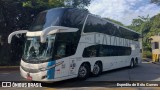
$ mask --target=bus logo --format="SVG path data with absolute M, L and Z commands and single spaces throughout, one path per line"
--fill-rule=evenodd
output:
M 11 82 L 2 82 L 2 87 L 11 87 Z

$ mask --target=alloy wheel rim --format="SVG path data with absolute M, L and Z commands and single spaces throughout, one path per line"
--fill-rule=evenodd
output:
M 100 69 L 100 67 L 96 64 L 95 63 L 93 70 L 93 74 L 95 74 L 95 75 L 99 73 Z

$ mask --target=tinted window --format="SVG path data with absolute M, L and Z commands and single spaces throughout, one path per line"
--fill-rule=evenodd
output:
M 48 27 L 53 26 L 60 26 L 60 22 L 63 15 L 63 13 L 65 9 L 55 8 L 56 9 L 52 9 L 45 11 L 42 12 L 38 15 L 33 24 L 30 28 L 30 31 L 37 31 L 42 30 Z
M 86 10 L 81 9 L 69 8 L 56 8 L 52 9 L 45 11 L 42 12 L 38 15 L 33 24 L 30 28 L 30 31 L 37 31 L 42 30 L 50 26 L 63 26 L 77 28 L 80 30 L 82 29 L 83 25 L 87 15 L 88 15 L 88 11 Z
M 85 34 L 87 32 L 102 32 L 100 33 L 104 32 L 106 27 L 105 26 L 106 22 L 103 21 L 103 20 L 93 16 L 89 15 L 87 19 L 87 20 L 84 30 Z
M 80 30 L 82 29 L 84 22 L 88 13 L 88 11 L 79 9 L 68 9 L 64 14 L 62 22 L 61 26 L 62 25 L 63 26 L 77 28 Z
M 118 46 L 106 45 L 101 45 L 100 48 L 99 53 L 100 51 L 99 56 L 124 56 L 132 54 L 131 53 L 131 48 L 129 47 Z
M 131 54 L 131 48 L 129 47 L 118 46 L 106 45 L 92 45 L 94 46 L 90 46 L 84 49 L 83 56 L 84 57 L 94 57 L 92 56 L 96 57 L 100 57 L 111 56 L 126 56 Z
M 138 41 L 139 36 L 140 35 L 124 28 L 111 23 L 106 20 L 90 15 L 89 15 L 84 29 L 84 33 L 91 32 L 105 33 L 106 34 L 119 37 L 133 40 Z
M 60 33 L 56 34 L 55 45 L 53 51 L 54 52 L 53 55 L 54 60 L 55 60 L 65 57 L 70 56 L 75 54 L 78 44 L 80 35 L 79 36 L 79 32 L 72 32 L 68 33 Z
M 83 57 L 97 57 L 98 52 L 97 54 L 98 48 L 99 47 L 95 45 L 93 46 L 92 46 L 85 48 L 83 53 Z

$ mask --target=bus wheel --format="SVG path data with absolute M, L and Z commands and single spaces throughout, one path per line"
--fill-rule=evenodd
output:
M 101 74 L 102 70 L 102 66 L 101 63 L 97 62 L 96 62 L 93 68 L 92 74 L 93 76 L 97 76 Z
M 78 78 L 84 80 L 82 79 L 87 79 L 89 75 L 90 69 L 89 71 L 89 66 L 88 65 L 84 63 L 84 64 L 81 65 L 78 72 Z
M 136 67 L 138 64 L 138 59 L 136 57 L 135 62 Z
M 130 63 L 130 68 L 133 68 L 135 65 L 133 58 Z

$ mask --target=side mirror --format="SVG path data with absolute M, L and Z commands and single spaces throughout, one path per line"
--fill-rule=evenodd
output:
M 19 34 L 27 33 L 29 31 L 27 30 L 18 30 L 20 31 L 15 31 L 11 33 L 8 37 L 8 43 L 10 44 L 13 36 Z

